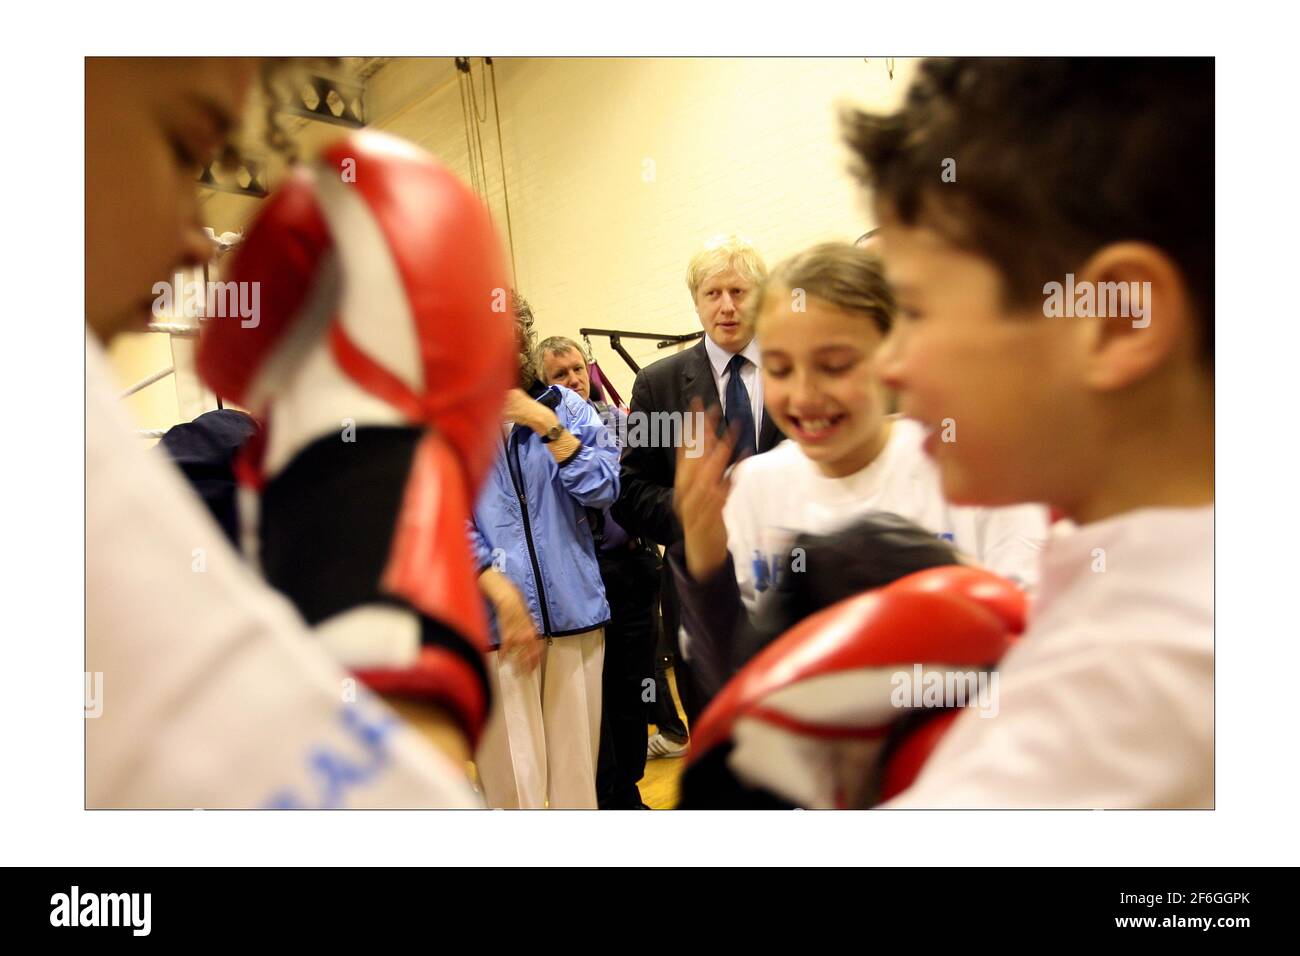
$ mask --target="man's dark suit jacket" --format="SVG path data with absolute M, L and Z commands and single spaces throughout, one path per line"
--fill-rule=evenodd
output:
M 611 510 L 615 518 L 631 534 L 644 536 L 666 547 L 680 539 L 683 533 L 671 507 L 677 449 L 660 447 L 627 448 L 622 456 L 620 497 Z M 698 398 L 706 409 L 721 407 L 705 345 L 703 338 L 694 347 L 658 361 L 640 371 L 634 382 L 630 406 L 631 413 L 688 412 L 693 398 Z M 756 451 L 762 453 L 774 447 L 783 437 L 764 409 Z
M 682 529 L 671 507 L 677 450 L 671 447 L 627 447 L 621 456 L 621 494 L 611 510 L 615 520 L 633 535 L 641 535 L 667 548 L 682 538 Z M 694 347 L 661 360 L 641 370 L 634 381 L 629 413 L 689 412 L 692 400 L 698 398 L 706 408 L 722 408 L 703 338 Z M 678 651 L 679 605 L 668 561 L 662 565 L 661 594 L 662 639 L 665 649 L 675 654 L 677 689 L 687 721 L 693 722 L 709 700 L 697 687 L 689 666 Z M 783 438 L 764 409 L 757 448 L 759 453 L 769 450 Z M 632 417 L 628 433 L 635 427 Z

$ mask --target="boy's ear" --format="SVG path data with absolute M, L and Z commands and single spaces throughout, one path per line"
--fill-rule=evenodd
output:
M 1093 318 L 1074 319 L 1088 324 L 1090 339 L 1085 381 L 1101 392 L 1126 388 L 1150 376 L 1177 356 L 1195 352 L 1197 327 L 1182 274 L 1171 258 L 1154 245 L 1135 241 L 1108 244 L 1087 260 L 1076 276 L 1076 310 L 1084 305 L 1085 283 L 1091 284 Z

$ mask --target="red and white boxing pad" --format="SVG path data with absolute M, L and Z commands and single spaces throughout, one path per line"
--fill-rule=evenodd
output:
M 258 478 L 273 479 L 305 448 L 347 425 L 416 426 L 427 430 L 414 455 L 383 576 L 383 590 L 486 650 L 487 622 L 465 533 L 475 494 L 492 460 L 503 398 L 517 380 L 517 349 L 505 262 L 491 221 L 475 194 L 425 151 L 386 134 L 363 130 L 333 144 L 300 169 L 269 199 L 224 270 L 223 281 L 257 284 L 253 317 L 208 318 L 196 357 L 200 374 L 213 391 L 267 420 L 267 436 Z M 438 692 L 473 734 L 486 713 L 486 693 L 465 675 L 453 674 L 455 655 L 425 646 L 416 661 L 376 659 L 371 667 L 347 662 L 383 692 Z
M 996 664 L 1025 626 L 1026 598 L 1013 583 L 984 570 L 954 565 L 920 571 L 885 587 L 835 604 L 804 620 L 751 660 L 719 693 L 692 728 L 692 764 L 725 740 L 734 743 L 727 765 L 740 780 L 807 808 L 857 808 L 890 798 L 909 786 L 957 711 L 949 711 L 924 724 L 897 745 L 882 766 L 884 743 L 903 716 L 933 703 L 922 691 L 942 685 L 947 676 L 982 671 Z M 919 678 L 922 694 L 913 691 Z
M 215 391 L 262 415 L 311 345 L 326 334 L 338 368 L 370 394 L 402 413 L 408 421 L 433 427 L 456 451 L 471 485 L 477 487 L 495 454 L 494 436 L 505 391 L 516 384 L 517 370 L 514 324 L 508 301 L 508 277 L 497 237 L 484 207 L 472 191 L 430 155 L 397 137 L 363 130 L 326 148 L 314 164 L 301 168 L 270 198 L 232 260 L 225 281 L 260 282 L 260 313 L 254 320 L 216 319 L 206 322 L 198 360 L 200 373 Z

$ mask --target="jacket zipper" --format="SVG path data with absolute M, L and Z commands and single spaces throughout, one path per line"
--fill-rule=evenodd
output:
M 510 451 L 513 465 L 510 469 L 511 478 L 521 509 L 523 519 L 525 539 L 534 576 L 538 589 L 543 628 L 549 640 L 551 630 L 545 589 L 534 547 L 528 510 L 526 494 L 521 484 L 522 474 L 518 457 L 518 445 L 513 430 L 510 439 Z

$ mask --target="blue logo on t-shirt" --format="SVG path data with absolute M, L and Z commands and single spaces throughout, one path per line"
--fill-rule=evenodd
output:
M 759 551 L 755 549 L 753 553 L 752 568 L 755 591 L 762 592 L 766 590 L 771 586 L 771 575 L 768 562 Z
M 777 589 L 781 588 L 789 575 L 788 555 L 782 552 L 773 552 L 765 557 L 756 549 L 753 553 L 751 565 L 754 581 L 755 590 L 760 593 L 770 589 Z
M 375 709 L 365 713 L 359 703 L 344 706 L 338 715 L 347 736 L 358 745 L 365 760 L 358 760 L 356 754 L 343 754 L 332 741 L 313 747 L 306 756 L 306 762 L 316 788 L 314 793 L 306 796 L 292 789 L 280 790 L 262 805 L 264 809 L 332 809 L 345 807 L 348 792 L 373 780 L 391 765 L 389 739 L 401 726 L 395 716 Z

